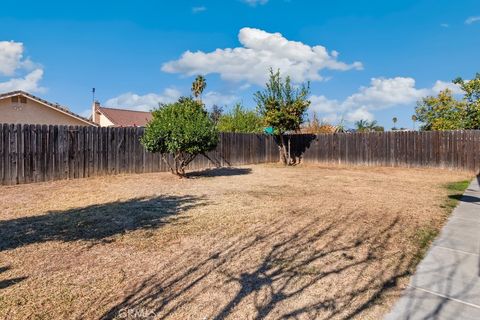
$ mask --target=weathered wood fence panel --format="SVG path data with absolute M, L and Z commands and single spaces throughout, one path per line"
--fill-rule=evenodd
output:
M 40 125 L 0 124 L 0 184 L 6 185 L 79 178 L 126 173 L 140 173 L 164 171 L 168 171 L 159 154 L 153 154 L 145 150 L 140 142 L 140 138 L 143 134 L 144 128 L 135 127 L 127 128 L 102 128 L 78 126 L 52 126 Z M 207 155 L 222 166 L 261 163 L 270 162 L 278 159 L 278 150 L 272 137 L 263 135 L 232 133 L 220 133 L 218 148 Z M 189 169 L 200 169 L 215 166 L 203 156 L 199 156 L 190 164 Z
M 346 133 L 314 135 L 291 135 L 290 137 L 293 148 L 292 153 L 306 163 L 324 163 L 393 166 L 420 167 L 435 167 L 464 170 L 479 173 L 480 169 L 480 130 L 470 130 L 466 131 L 434 131 L 424 132 Z
M 4 124 L 0 126 L 0 184 L 7 185 L 128 173 L 139 173 L 168 171 L 159 154 L 148 153 L 140 143 L 140 138 L 143 134 L 144 128 L 101 128 L 89 127 Z M 480 130 L 472 131 L 361 133 L 310 135 L 289 135 L 292 155 L 307 163 L 322 163 L 420 167 L 433 167 L 457 169 L 471 171 L 476 173 L 480 172 Z M 221 166 L 277 162 L 279 158 L 277 146 L 273 137 L 264 135 L 233 133 L 221 133 L 218 147 L 207 155 Z M 200 169 L 215 166 L 203 156 L 199 156 L 190 164 L 189 169 Z

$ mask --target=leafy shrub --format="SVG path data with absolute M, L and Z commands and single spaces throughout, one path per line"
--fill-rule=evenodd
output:
M 236 104 L 232 110 L 228 113 L 224 114 L 219 117 L 218 126 L 219 131 L 226 132 L 256 133 L 261 133 L 263 129 L 263 123 L 262 119 L 255 111 L 251 110 L 247 110 L 240 104 Z
M 203 154 L 216 148 L 218 141 L 218 132 L 215 125 L 204 108 L 202 103 L 191 98 L 180 98 L 178 102 L 170 104 L 161 105 L 158 109 L 153 111 L 153 119 L 147 124 L 146 129 L 141 141 L 144 146 L 148 151 L 161 153 L 162 159 L 169 167 L 172 173 L 181 177 L 185 176 L 185 169 L 191 161 L 193 161 L 197 155 Z

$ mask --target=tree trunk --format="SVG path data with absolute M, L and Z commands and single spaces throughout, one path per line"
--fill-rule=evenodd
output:
M 162 158 L 169 168 L 172 174 L 176 175 L 180 178 L 182 178 L 186 177 L 185 170 L 186 165 L 188 165 L 188 163 L 185 165 L 181 158 L 181 154 L 177 154 L 173 156 L 173 163 L 171 163 L 168 159 L 168 155 L 166 154 L 162 154 Z
M 285 142 L 285 138 L 283 134 L 280 134 L 279 137 L 279 142 L 278 144 L 279 148 L 280 160 L 278 161 L 284 165 L 289 165 L 289 157 L 286 143 Z

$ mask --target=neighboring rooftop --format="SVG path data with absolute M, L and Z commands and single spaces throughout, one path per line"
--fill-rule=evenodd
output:
M 114 126 L 122 127 L 137 126 L 145 126 L 152 118 L 151 112 L 138 111 L 130 110 L 115 108 L 97 107 L 98 112 L 99 111 L 114 124 Z
M 8 98 L 18 96 L 23 96 L 31 99 L 37 102 L 46 106 L 54 109 L 60 112 L 68 115 L 78 119 L 91 125 L 97 125 L 91 121 L 91 120 L 81 116 L 69 110 L 68 108 L 57 103 L 52 103 L 43 99 L 39 97 L 26 92 L 25 91 L 17 90 L 18 91 L 13 91 L 0 94 L 0 99 Z

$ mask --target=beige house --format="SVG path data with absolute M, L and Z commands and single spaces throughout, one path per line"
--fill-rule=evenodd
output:
M 152 113 L 148 112 L 129 110 L 116 108 L 112 108 L 102 107 L 99 102 L 95 102 L 92 106 L 92 121 L 98 125 L 102 127 L 135 127 L 133 126 L 141 127 L 145 126 L 152 118 Z
M 34 124 L 57 125 L 68 125 L 91 126 L 96 126 L 96 124 L 87 119 L 80 116 L 57 104 L 51 103 L 28 93 L 21 91 L 16 91 L 0 94 L 0 123 L 17 124 Z

